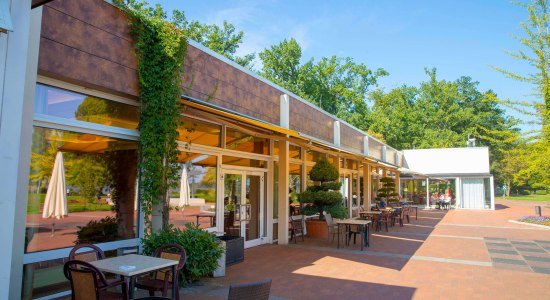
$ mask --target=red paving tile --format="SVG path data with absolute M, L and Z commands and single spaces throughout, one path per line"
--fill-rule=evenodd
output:
M 517 219 L 532 212 L 534 204 L 499 200 L 498 211 L 480 211 L 452 210 L 448 212 L 419 210 L 419 220 L 412 218 L 410 225 L 392 227 L 387 234 L 384 230 L 371 236 L 371 246 L 361 253 L 358 243 L 338 250 L 335 243 L 307 238 L 305 243 L 299 242 L 297 246 L 264 245 L 246 250 L 244 262 L 227 268 L 225 277 L 208 279 L 199 285 L 180 290 L 184 297 L 200 299 L 223 299 L 227 297 L 227 286 L 232 283 L 256 281 L 268 277 L 273 279 L 271 295 L 276 299 L 365 299 L 369 298 L 402 299 L 550 299 L 550 274 L 534 273 L 529 266 L 546 268 L 547 262 L 531 262 L 520 265 L 504 263 L 491 263 L 491 257 L 522 259 L 520 255 L 490 254 L 485 243 L 507 243 L 511 240 L 528 241 L 541 240 L 550 242 L 550 230 L 537 230 L 521 224 L 509 223 L 509 219 Z M 490 249 L 512 249 L 517 247 L 489 246 Z M 482 239 L 488 237 L 505 238 L 505 241 Z M 550 214 L 550 209 L 544 203 L 543 214 Z M 545 256 L 522 252 L 521 254 L 540 257 Z

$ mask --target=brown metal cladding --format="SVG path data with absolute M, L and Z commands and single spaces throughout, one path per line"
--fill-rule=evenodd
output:
M 363 141 L 364 133 L 356 130 L 345 124 L 341 124 L 340 129 L 340 142 L 342 146 L 346 148 L 355 150 L 362 153 L 363 149 Z
M 334 136 L 334 131 L 333 127 L 334 119 L 322 112 L 317 110 L 302 102 L 291 97 L 290 100 L 290 129 L 298 131 L 333 144 Z
M 56 0 L 44 6 L 43 12 L 38 69 L 39 74 L 81 85 L 117 94 L 134 98 L 138 96 L 137 61 L 132 48 L 126 17 L 120 10 L 101 0 L 80 1 Z

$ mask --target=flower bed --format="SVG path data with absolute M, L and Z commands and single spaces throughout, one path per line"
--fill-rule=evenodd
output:
M 550 217 L 546 216 L 527 216 L 520 219 L 518 220 L 521 222 L 536 224 L 548 226 L 550 226 Z

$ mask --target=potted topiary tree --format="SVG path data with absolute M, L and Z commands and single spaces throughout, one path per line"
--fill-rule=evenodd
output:
M 385 202 L 387 204 L 386 205 L 390 202 L 399 200 L 399 194 L 395 191 L 396 187 L 396 184 L 394 179 L 389 177 L 384 177 L 380 179 L 380 182 L 381 186 L 378 190 L 377 196 L 377 200 L 381 200 Z
M 310 178 L 316 185 L 307 187 L 306 191 L 299 194 L 298 198 L 302 206 L 302 212 L 306 215 L 320 214 L 318 220 L 310 220 L 306 221 L 307 236 L 315 238 L 328 238 L 328 230 L 326 222 L 324 220 L 324 212 L 326 211 L 332 214 L 336 218 L 341 218 L 345 217 L 346 211 L 342 204 L 343 197 L 339 191 L 341 183 L 337 181 L 339 176 L 338 171 L 326 158 L 321 158 L 314 166 L 309 173 Z

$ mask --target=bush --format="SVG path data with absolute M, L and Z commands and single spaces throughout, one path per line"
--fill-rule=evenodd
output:
M 531 195 L 531 191 L 529 190 L 521 190 L 520 194 L 521 193 L 523 195 Z
M 548 194 L 547 190 L 536 190 L 535 194 L 538 195 L 546 195 Z
M 116 218 L 112 217 L 106 217 L 99 220 L 94 220 L 90 221 L 87 225 L 83 226 L 76 226 L 80 229 L 77 232 L 77 244 L 82 243 L 99 243 L 113 241 L 117 239 L 117 234 L 118 226 Z
M 311 180 L 320 184 L 307 187 L 306 191 L 299 194 L 298 197 L 299 202 L 303 204 L 311 204 L 311 208 L 306 209 L 303 213 L 311 215 L 317 212 L 321 221 L 324 218 L 323 211 L 325 211 L 330 207 L 336 207 L 342 203 L 343 198 L 339 191 L 338 191 L 342 183 L 337 182 L 339 176 L 338 171 L 326 158 L 321 158 L 313 167 L 309 173 Z
M 172 226 L 165 230 L 151 234 L 142 240 L 144 254 L 148 255 L 152 255 L 157 248 L 166 244 L 178 244 L 184 247 L 186 252 L 187 257 L 185 267 L 183 273 L 183 278 L 182 282 L 193 282 L 212 273 L 218 266 L 218 260 L 223 254 L 223 249 L 217 238 L 212 234 L 204 230 L 199 228 L 191 223 L 187 223 L 184 231 Z

